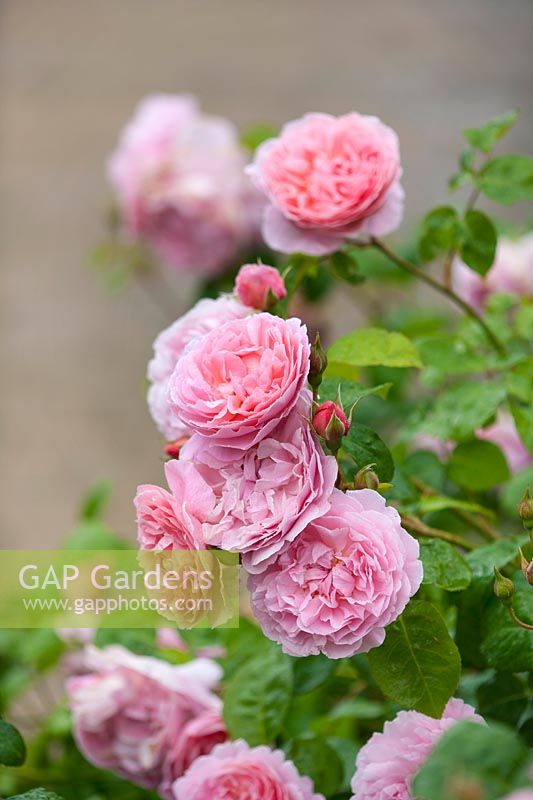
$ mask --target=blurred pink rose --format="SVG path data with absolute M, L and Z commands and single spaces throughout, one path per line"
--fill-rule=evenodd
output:
M 188 652 L 188 647 L 186 643 L 175 628 L 166 627 L 168 628 L 160 628 L 156 630 L 156 641 L 157 647 L 164 649 L 173 649 L 182 652 Z
M 482 311 L 489 297 L 495 293 L 512 293 L 519 296 L 533 298 L 533 233 L 530 233 L 515 241 L 503 238 L 499 241 L 494 262 L 485 276 L 481 276 L 467 266 L 459 259 L 455 259 L 453 271 L 453 287 L 457 294 L 477 310 Z
M 122 133 L 108 166 L 109 179 L 116 193 L 125 228 L 134 237 L 145 239 L 165 262 L 179 270 L 208 275 L 217 273 L 236 260 L 240 252 L 252 244 L 257 235 L 261 207 L 259 198 L 244 173 L 245 155 L 240 145 L 237 131 L 230 121 L 202 113 L 193 97 L 185 95 L 163 95 L 148 96 L 139 105 L 134 116 Z
M 201 483 L 210 485 L 211 495 L 203 492 L 206 502 L 202 516 L 202 537 L 207 545 L 243 552 L 243 565 L 251 572 L 263 571 L 282 548 L 292 541 L 312 520 L 327 512 L 337 475 L 336 458 L 324 454 L 306 420 L 310 412 L 310 394 L 306 392 L 297 406 L 266 438 L 235 457 L 236 451 L 215 444 L 198 435 L 192 437 L 182 451 L 182 467 L 189 460 L 194 463 Z
M 240 269 L 236 277 L 235 286 L 236 296 L 247 306 L 266 311 L 270 292 L 276 299 L 281 300 L 286 296 L 286 289 L 283 279 L 278 271 L 273 267 L 261 264 L 245 264 Z
M 170 406 L 167 395 L 168 381 L 187 345 L 192 341 L 219 327 L 226 321 L 243 317 L 252 310 L 231 297 L 222 296 L 217 299 L 203 299 L 197 302 L 195 306 L 158 335 L 153 345 L 154 355 L 148 365 L 147 377 L 151 384 L 148 394 L 148 403 L 151 415 L 158 428 L 168 440 L 174 440 L 189 434 L 189 429 L 182 423 L 175 410 Z
M 213 692 L 221 676 L 221 669 L 209 659 L 196 659 L 178 667 L 153 658 L 137 656 L 120 646 L 111 646 L 102 651 L 89 646 L 86 657 L 87 674 L 67 680 L 67 691 L 74 722 L 74 734 L 81 752 L 95 765 L 112 771 L 145 788 L 157 789 L 167 772 L 181 765 L 185 769 L 190 762 L 190 740 L 194 738 L 194 752 L 208 752 L 213 745 L 212 714 L 221 714 L 221 701 Z M 211 716 L 203 729 L 200 721 L 207 714 Z
M 507 795 L 501 800 L 533 800 L 533 789 L 524 788 L 516 791 L 509 795 Z
M 284 754 L 279 750 L 271 750 L 265 746 L 250 748 L 246 742 L 239 740 L 217 746 L 209 755 L 197 759 L 184 776 L 175 782 L 173 788 L 174 800 L 245 800 L 316 800 L 324 800 L 323 795 L 314 792 L 312 781 L 307 777 L 300 776 L 293 763 L 285 758 Z
M 480 723 L 484 722 L 471 706 L 458 699 L 452 698 L 448 702 L 440 719 L 435 719 L 415 711 L 400 711 L 393 721 L 386 722 L 382 733 L 374 733 L 358 753 L 356 761 L 356 771 L 352 782 L 353 800 L 384 800 L 389 797 L 398 800 L 413 800 L 410 788 L 412 779 L 429 755 L 442 735 L 458 721 L 466 719 Z
M 381 644 L 385 637 L 385 627 L 397 618 L 419 587 L 423 574 L 418 542 L 401 527 L 399 515 L 376 491 L 365 489 L 343 493 L 335 488 L 331 498 L 331 508 L 324 516 L 311 522 L 262 574 L 250 576 L 248 582 L 253 610 L 267 636 L 280 644 L 287 654 L 297 656 L 324 654 L 331 658 L 347 657 L 367 651 Z
M 141 550 L 194 550 L 205 549 L 198 517 L 204 502 L 203 492 L 207 487 L 197 475 L 192 464 L 182 464 L 178 461 L 172 460 L 165 465 L 165 474 L 172 493 L 154 485 L 142 485 L 138 487 L 134 503 L 137 513 L 138 541 Z
M 264 312 L 227 322 L 190 345 L 178 363 L 169 381 L 168 396 L 171 404 L 182 421 L 193 430 L 210 438 L 217 443 L 245 449 L 265 438 L 294 407 L 308 375 L 310 349 L 305 326 L 296 318 L 285 320 Z
M 302 252 L 312 255 L 323 255 L 339 249 L 347 238 L 354 238 L 360 234 L 383 235 L 397 228 L 402 218 L 404 193 L 399 181 L 401 176 L 399 144 L 396 133 L 377 118 L 353 112 L 339 117 L 317 113 L 309 114 L 284 126 L 279 137 L 264 142 L 257 150 L 254 162 L 248 170 L 257 187 L 264 192 L 270 203 L 265 212 L 263 223 L 263 236 L 269 247 L 282 252 Z
M 510 469 L 512 473 L 516 473 L 528 466 L 533 462 L 533 457 L 527 449 L 519 435 L 513 418 L 511 414 L 503 411 L 499 411 L 495 422 L 491 425 L 485 428 L 480 428 L 476 430 L 476 436 L 480 439 L 491 442 L 499 447 L 502 451 L 508 463 Z

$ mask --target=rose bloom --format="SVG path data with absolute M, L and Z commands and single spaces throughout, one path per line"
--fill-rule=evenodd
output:
M 256 193 L 244 173 L 245 155 L 240 145 L 236 128 L 227 120 L 202 113 L 193 97 L 185 95 L 162 95 L 145 97 L 122 133 L 108 166 L 108 177 L 116 193 L 124 226 L 131 236 L 146 240 L 161 259 L 178 270 L 195 272 L 205 275 L 216 274 L 233 262 L 241 251 L 251 245 L 257 236 L 261 205 Z
M 491 442 L 499 447 L 502 451 L 508 463 L 510 470 L 513 474 L 519 472 L 531 464 L 533 460 L 532 456 L 524 444 L 518 432 L 512 415 L 507 412 L 499 411 L 495 422 L 491 425 L 485 428 L 476 429 L 476 438 Z
M 180 666 L 174 666 L 154 658 L 137 656 L 119 645 L 100 650 L 89 646 L 86 656 L 87 674 L 67 680 L 67 691 L 74 722 L 74 734 L 79 748 L 89 761 L 99 767 L 108 769 L 140 786 L 150 789 L 157 789 L 166 776 L 187 768 L 196 754 L 208 752 L 215 743 L 213 715 L 219 715 L 219 742 L 222 735 L 221 701 L 213 692 L 221 676 L 221 670 L 215 662 L 205 659 L 197 659 Z
M 170 406 L 167 395 L 169 379 L 186 347 L 192 341 L 217 328 L 226 321 L 243 317 L 252 312 L 250 309 L 231 297 L 222 296 L 217 299 L 203 299 L 197 302 L 195 306 L 158 335 L 153 345 L 154 355 L 148 365 L 147 377 L 151 384 L 148 394 L 148 406 L 153 419 L 161 433 L 170 441 L 190 434 L 189 429 L 181 421 L 175 410 Z
M 193 430 L 221 444 L 246 449 L 266 437 L 295 406 L 308 374 L 310 349 L 305 326 L 296 318 L 285 320 L 264 312 L 240 319 L 229 321 L 191 344 L 179 361 L 169 381 L 168 396 L 171 404 L 183 422 Z
M 353 800 L 412 800 L 411 783 L 414 776 L 428 757 L 442 735 L 459 720 L 469 720 L 481 723 L 485 722 L 471 706 L 458 699 L 451 698 L 446 706 L 440 719 L 435 719 L 415 711 L 400 711 L 393 721 L 386 722 L 382 733 L 374 733 L 358 753 L 356 761 L 356 771 L 352 781 Z
M 511 794 L 506 796 L 503 800 L 533 800 L 533 789 L 524 788 L 516 791 Z
M 385 627 L 397 618 L 420 585 L 423 573 L 418 542 L 401 527 L 399 515 L 376 491 L 365 489 L 343 493 L 335 488 L 331 498 L 331 508 L 326 514 L 310 523 L 305 529 L 262 574 L 250 576 L 248 582 L 253 610 L 266 636 L 281 644 L 284 652 L 295 657 L 323 653 L 330 658 L 348 657 L 381 645 L 385 637 Z
M 247 306 L 262 310 L 267 308 L 270 291 L 276 300 L 282 300 L 287 294 L 283 279 L 279 272 L 273 267 L 261 264 L 245 264 L 240 269 L 236 277 L 235 286 L 236 296 Z
M 220 745 L 214 748 L 210 755 L 201 757 L 194 761 L 186 774 L 173 784 L 173 800 L 324 800 L 323 795 L 314 792 L 311 779 L 300 775 L 291 761 L 287 760 L 281 750 L 272 750 L 265 746 L 250 748 L 248 744 L 242 740 Z
M 459 259 L 455 259 L 453 270 L 453 287 L 457 294 L 477 310 L 482 311 L 489 297 L 495 293 L 511 293 L 519 296 L 533 298 L 533 233 L 530 233 L 515 241 L 505 238 L 499 240 L 494 263 L 486 274 L 482 276 L 472 270 Z
M 265 438 L 235 458 L 235 451 L 212 443 L 201 436 L 195 434 L 183 449 L 180 464 L 184 467 L 189 459 L 195 466 L 201 486 L 208 484 L 209 490 L 202 491 L 205 503 L 201 517 L 202 539 L 208 545 L 243 553 L 243 564 L 249 572 L 263 571 L 282 548 L 295 539 L 308 524 L 328 510 L 337 475 L 337 465 L 334 457 L 325 455 L 306 420 L 310 412 L 311 396 L 306 391 L 295 410 Z M 194 477 L 187 485 L 194 491 Z
M 400 184 L 401 171 L 399 145 L 396 133 L 377 118 L 353 112 L 339 117 L 314 113 L 285 125 L 278 137 L 264 142 L 257 150 L 254 162 L 249 171 L 255 184 L 271 202 L 265 211 L 263 222 L 263 236 L 269 247 L 282 252 L 302 252 L 312 255 L 323 255 L 339 249 L 347 238 L 356 238 L 359 234 L 382 235 L 397 229 L 402 217 L 404 192 Z
M 178 461 L 173 460 L 165 463 L 165 473 L 171 492 L 154 485 L 142 485 L 138 487 L 134 503 L 137 514 L 138 542 L 141 550 L 194 550 L 205 549 L 198 517 L 203 507 L 203 493 L 207 487 L 198 478 L 192 464 L 182 464 Z

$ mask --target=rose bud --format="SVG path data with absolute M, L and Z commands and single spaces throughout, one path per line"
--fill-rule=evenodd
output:
M 343 436 L 347 434 L 350 428 L 350 424 L 343 410 L 339 405 L 332 401 L 326 401 L 320 404 L 316 410 L 312 420 L 312 425 L 317 434 L 323 438 L 333 449 L 337 449 Z
M 518 512 L 523 522 L 525 529 L 533 531 L 533 500 L 530 496 L 529 485 L 526 489 L 518 507 Z
M 172 442 L 167 443 L 164 448 L 164 453 L 172 459 L 178 459 L 182 448 L 186 443 L 190 437 L 184 436 L 179 438 Z
M 495 579 L 494 584 L 494 593 L 499 600 L 505 605 L 509 606 L 515 591 L 514 583 L 509 579 L 503 576 L 499 570 L 494 566 Z
M 311 347 L 310 356 L 310 367 L 308 377 L 309 383 L 313 389 L 318 389 L 322 380 L 323 373 L 327 366 L 328 361 L 326 352 L 322 347 L 319 333 L 317 332 L 314 343 Z
M 273 267 L 261 264 L 245 264 L 240 269 L 235 280 L 235 288 L 237 296 L 243 304 L 261 310 L 269 310 L 277 300 L 283 299 L 287 293 L 283 279 L 277 270 Z
M 354 489 L 363 489 L 367 488 L 369 489 L 378 490 L 380 483 L 379 479 L 373 468 L 376 464 L 370 464 L 359 470 L 355 476 L 354 483 Z
M 521 548 L 519 548 L 520 564 L 521 569 L 527 582 L 531 585 L 533 585 L 533 561 L 529 562 L 525 557 Z

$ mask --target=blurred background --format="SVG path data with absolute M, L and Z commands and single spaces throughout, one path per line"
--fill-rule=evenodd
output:
M 0 461 L 0 545 L 4 547 L 54 547 L 71 528 L 84 490 L 97 478 L 108 477 L 115 485 L 109 519 L 122 535 L 134 536 L 133 494 L 138 483 L 162 483 L 161 441 L 146 410 L 144 376 L 154 336 L 173 320 L 133 284 L 117 295 L 110 295 L 87 263 L 90 251 L 103 235 L 103 214 L 109 199 L 103 167 L 121 128 L 142 96 L 155 91 L 196 93 L 206 111 L 227 116 L 242 127 L 263 121 L 278 124 L 311 110 L 338 113 L 354 110 L 377 115 L 398 131 L 402 146 L 407 223 L 431 206 L 446 201 L 446 178 L 453 172 L 461 145 L 461 130 L 519 105 L 523 114 L 507 145 L 516 152 L 531 150 L 533 5 L 530 0 L 371 0 L 91 0 L 0 0 Z M 177 316 L 190 305 L 195 289 L 192 279 L 167 273 Z M 347 306 L 335 317 L 339 333 L 354 325 Z

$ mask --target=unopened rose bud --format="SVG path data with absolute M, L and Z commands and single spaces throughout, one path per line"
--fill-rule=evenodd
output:
M 508 578 L 502 575 L 500 571 L 494 566 L 495 579 L 494 584 L 494 593 L 499 600 L 505 605 L 510 605 L 515 589 L 513 582 Z
M 342 437 L 349 432 L 350 424 L 342 408 L 337 404 L 332 401 L 326 401 L 318 406 L 313 416 L 312 425 L 317 434 L 323 438 L 330 447 L 330 449 L 337 450 L 340 445 Z
M 283 278 L 274 267 L 261 264 L 245 264 L 240 269 L 235 280 L 235 290 L 238 297 L 244 305 L 261 310 L 267 310 L 273 307 L 276 301 L 284 298 L 287 294 Z
M 184 436 L 172 442 L 166 444 L 164 450 L 165 454 L 172 459 L 178 459 L 182 448 L 188 440 L 188 437 Z
M 525 557 L 521 548 L 519 548 L 520 562 L 520 566 L 526 580 L 530 585 L 533 585 L 533 561 L 529 562 Z
M 321 383 L 323 374 L 327 366 L 328 361 L 326 352 L 322 347 L 319 333 L 317 332 L 314 343 L 311 347 L 310 356 L 310 367 L 308 377 L 310 385 L 315 389 L 317 389 Z
M 369 488 L 377 491 L 380 485 L 379 479 L 377 475 L 373 470 L 374 464 L 365 466 L 355 474 L 354 485 L 354 489 L 362 489 Z
M 525 530 L 533 531 L 533 500 L 530 496 L 529 485 L 526 489 L 518 507 L 518 512 L 523 522 Z

